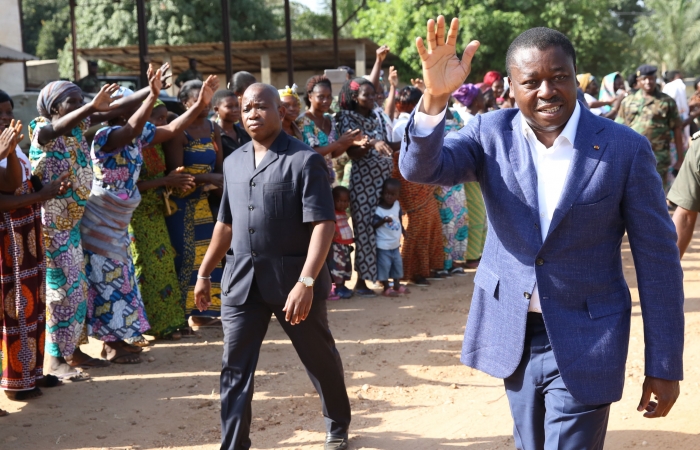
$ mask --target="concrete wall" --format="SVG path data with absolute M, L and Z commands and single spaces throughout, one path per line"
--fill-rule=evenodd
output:
M 26 61 L 27 71 L 27 89 L 41 89 L 49 82 L 60 79 L 57 60 L 40 60 L 38 61 Z
M 19 7 L 19 0 L 2 0 L 2 12 L 0 15 L 0 44 L 18 51 L 22 51 L 21 33 Z M 23 92 L 25 88 L 24 83 L 24 74 L 23 63 L 5 63 L 0 66 L 0 87 L 11 95 Z

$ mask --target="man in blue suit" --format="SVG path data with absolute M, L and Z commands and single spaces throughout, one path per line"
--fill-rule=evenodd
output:
M 481 186 L 489 220 L 489 232 L 478 272 L 461 354 L 462 363 L 503 379 L 513 418 L 517 449 L 603 449 L 610 404 L 622 397 L 630 328 L 631 297 L 623 275 L 620 244 L 626 231 L 635 262 L 644 325 L 646 374 L 638 410 L 649 418 L 666 416 L 680 393 L 684 329 L 682 273 L 673 225 L 669 217 L 653 153 L 647 139 L 607 119 L 594 116 L 576 100 L 576 55 L 571 43 L 562 33 L 542 27 L 526 31 L 511 43 L 506 59 L 510 88 L 519 107 L 477 116 L 464 128 L 443 138 L 444 116 L 450 94 L 467 78 L 478 41 L 469 43 L 461 60 L 454 54 L 459 22 L 454 18 L 446 36 L 443 16 L 427 24 L 427 49 L 421 37 L 415 42 L 422 61 L 426 90 L 407 127 L 400 155 L 399 169 L 408 181 L 447 186 L 477 180 Z

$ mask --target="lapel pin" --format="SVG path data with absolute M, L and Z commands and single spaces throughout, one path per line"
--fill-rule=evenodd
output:
M 596 150 L 598 150 L 601 148 L 597 145 L 595 145 L 592 147 Z

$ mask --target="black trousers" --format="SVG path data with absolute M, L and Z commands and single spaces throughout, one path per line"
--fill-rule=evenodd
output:
M 271 314 L 275 315 L 290 339 L 320 397 L 328 433 L 339 436 L 347 433 L 351 418 L 351 411 L 344 381 L 344 374 L 341 359 L 328 326 L 326 301 L 314 300 L 309 315 L 305 321 L 293 326 L 285 320 L 284 305 L 271 305 L 262 300 L 254 282 L 248 299 L 243 305 L 237 306 L 222 305 L 221 314 L 224 333 L 224 349 L 220 382 L 222 438 L 221 450 L 242 450 L 251 448 L 251 441 L 249 437 L 252 414 L 251 406 L 254 390 L 254 376 L 261 346 L 269 325 Z

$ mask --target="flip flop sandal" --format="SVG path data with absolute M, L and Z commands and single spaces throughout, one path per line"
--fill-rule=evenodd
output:
M 0 417 L 4 417 L 9 415 L 9 413 L 7 411 L 0 409 Z
M 105 359 L 91 358 L 88 360 L 80 364 L 76 365 L 71 365 L 71 367 L 78 369 L 87 369 L 107 367 L 111 364 Z M 102 355 L 103 358 L 106 356 Z
M 198 325 L 188 320 L 190 327 L 193 331 L 196 331 L 203 328 L 221 328 L 222 324 L 221 320 L 216 318 L 212 318 L 210 321 L 205 324 L 201 325 Z
M 82 371 L 71 371 L 73 372 L 68 372 L 58 375 L 54 375 L 58 378 L 63 381 L 77 382 L 91 380 L 91 376 L 87 373 Z
M 136 356 L 132 353 L 128 353 L 113 357 L 109 361 L 114 364 L 137 364 L 141 363 L 140 357 Z
M 31 400 L 37 398 L 43 394 L 39 388 L 35 387 L 34 389 L 23 391 L 4 391 L 7 395 L 8 399 L 15 401 L 22 401 Z M 32 393 L 38 393 L 38 396 L 31 396 Z
M 188 327 L 187 327 L 180 330 L 179 331 L 180 333 L 182 338 L 194 338 L 198 337 L 198 336 L 192 328 Z
M 143 335 L 139 335 L 138 337 L 123 339 L 125 340 L 123 341 L 132 346 L 141 347 L 146 347 L 151 346 L 151 344 Z
M 41 383 L 40 387 L 43 387 L 50 388 L 58 386 L 62 384 L 62 382 L 60 378 L 54 375 L 48 374 L 46 374 L 41 378 L 37 380 L 38 383 L 41 379 Z
M 358 289 L 354 290 L 355 294 L 361 297 L 367 298 L 371 298 L 376 297 L 376 293 L 373 290 L 369 289 Z

